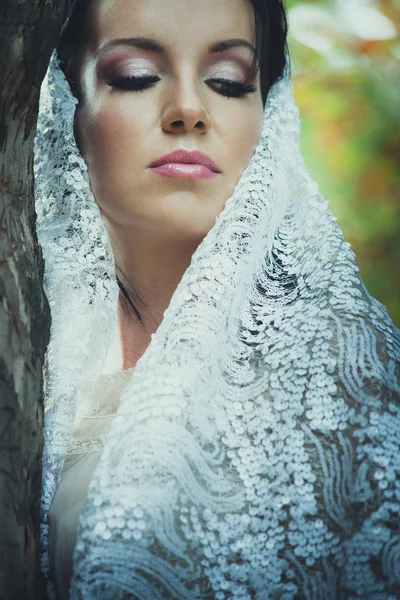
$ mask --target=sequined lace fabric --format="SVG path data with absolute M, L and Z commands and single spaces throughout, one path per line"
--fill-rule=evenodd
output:
M 71 600 L 233 600 L 395 600 L 400 597 L 400 338 L 384 307 L 369 295 L 361 280 L 354 255 L 298 152 L 300 123 L 288 72 L 269 92 L 261 138 L 245 172 L 180 280 L 162 321 L 124 389 L 101 456 L 88 486 L 87 498 L 79 519 L 70 594 Z M 54 57 L 42 89 L 35 153 L 37 228 L 46 263 L 45 284 L 52 312 L 51 338 L 45 362 L 45 437 L 42 503 L 42 568 L 48 579 L 48 597 L 56 597 L 48 562 L 48 511 L 58 485 L 77 410 L 77 388 L 90 398 L 99 379 L 117 316 L 118 289 L 112 252 L 102 219 L 89 187 L 86 166 L 75 144 L 72 125 L 76 103 Z

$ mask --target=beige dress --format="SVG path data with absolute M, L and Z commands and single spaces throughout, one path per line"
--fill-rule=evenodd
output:
M 117 411 L 121 392 L 127 384 L 134 368 L 103 374 L 97 384 L 95 391 L 82 415 L 76 418 L 73 426 L 70 443 L 59 482 L 49 513 L 49 555 L 52 578 L 56 586 L 59 600 L 67 600 L 69 595 L 69 588 L 72 572 L 72 558 L 77 536 L 77 529 L 79 517 L 84 505 L 90 480 L 97 465 L 113 419 Z M 121 364 L 121 357 L 114 353 L 112 369 Z

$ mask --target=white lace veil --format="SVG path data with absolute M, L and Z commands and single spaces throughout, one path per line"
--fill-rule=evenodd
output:
M 288 74 L 269 91 L 262 134 L 252 159 L 212 229 L 198 247 L 171 300 L 163 320 L 132 375 L 88 491 L 88 497 L 79 524 L 71 599 L 201 599 L 330 599 L 343 598 L 389 600 L 400 590 L 400 483 L 399 335 L 383 306 L 369 295 L 360 279 L 354 255 L 306 169 L 299 152 L 299 118 Z M 35 151 L 37 229 L 45 260 L 45 287 L 52 313 L 51 339 L 45 361 L 45 438 L 42 507 L 42 569 L 48 574 L 48 513 L 68 446 L 78 387 L 90 393 L 99 377 L 117 319 L 118 289 L 112 252 L 100 213 L 89 188 L 86 166 L 74 142 L 73 121 L 76 102 L 54 57 L 42 88 Z

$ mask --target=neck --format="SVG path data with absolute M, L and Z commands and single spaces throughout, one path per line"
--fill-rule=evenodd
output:
M 163 238 L 158 235 L 153 236 L 147 231 L 140 231 L 106 222 L 106 226 L 108 231 L 117 267 L 117 273 L 128 294 L 133 286 L 140 299 L 138 303 L 134 298 L 134 303 L 142 318 L 143 323 L 139 322 L 133 310 L 128 310 L 126 302 L 120 292 L 119 305 L 119 320 L 122 348 L 124 369 L 135 366 L 137 361 L 142 355 L 150 342 L 151 336 L 157 329 L 163 318 L 164 313 L 178 284 L 190 263 L 192 255 L 200 241 Z

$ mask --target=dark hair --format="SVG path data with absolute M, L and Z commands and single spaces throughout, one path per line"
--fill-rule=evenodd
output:
M 287 42 L 287 34 L 288 28 L 285 8 L 282 0 L 251 0 L 254 13 L 255 25 L 255 41 L 256 53 L 254 66 L 260 69 L 260 79 L 262 100 L 265 105 L 269 91 L 274 83 L 282 77 L 288 57 Z M 80 53 L 84 45 L 87 12 L 94 0 L 76 0 L 71 14 L 63 30 L 57 46 L 57 55 L 60 61 L 60 66 L 64 72 L 69 83 L 73 94 L 80 100 L 81 94 L 79 86 L 78 68 Z M 125 308 L 132 311 L 143 326 L 143 319 L 137 308 L 136 303 L 144 305 L 135 286 L 125 278 L 122 272 L 117 265 L 117 281 L 125 302 Z

